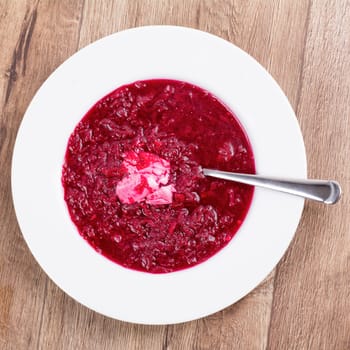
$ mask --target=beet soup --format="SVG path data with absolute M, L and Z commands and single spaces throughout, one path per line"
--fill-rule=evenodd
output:
M 155 79 L 135 82 L 118 88 L 100 100 L 92 107 L 78 124 L 69 139 L 62 174 L 64 196 L 70 215 L 80 234 L 95 250 L 111 260 L 127 268 L 152 273 L 165 273 L 187 268 L 205 261 L 227 245 L 242 224 L 250 205 L 254 189 L 250 186 L 203 176 L 202 167 L 246 173 L 255 173 L 254 157 L 248 138 L 233 113 L 221 102 L 209 92 L 186 82 L 164 79 Z

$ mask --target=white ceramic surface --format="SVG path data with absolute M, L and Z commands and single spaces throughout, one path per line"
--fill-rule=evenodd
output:
M 297 121 L 288 100 L 272 77 L 250 56 L 229 42 L 207 33 L 188 28 L 168 26 L 150 26 L 126 30 L 104 38 L 79 51 L 54 71 L 36 94 L 27 110 L 17 136 L 12 165 L 12 186 L 15 209 L 24 238 L 37 261 L 52 280 L 69 295 L 86 306 L 107 316 L 131 322 L 153 324 L 177 323 L 202 317 L 222 309 L 239 300 L 259 284 L 275 266 L 286 250 L 295 232 L 302 212 L 304 201 L 300 198 L 256 188 L 251 207 L 244 223 L 232 241 L 216 255 L 204 263 L 189 269 L 169 274 L 154 275 L 126 269 L 110 261 L 94 251 L 80 236 L 70 219 L 64 202 L 60 176 L 68 137 L 88 109 L 99 99 L 120 85 L 147 78 L 170 78 L 188 81 L 207 89 L 224 101 L 237 115 L 248 134 L 255 154 L 257 172 L 261 174 L 302 178 L 306 178 L 306 159 L 303 141 Z

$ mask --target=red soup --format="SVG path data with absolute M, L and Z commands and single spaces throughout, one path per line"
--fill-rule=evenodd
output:
M 120 87 L 103 98 L 94 105 L 77 125 L 68 142 L 62 176 L 64 195 L 71 218 L 81 235 L 95 250 L 111 260 L 125 267 L 151 273 L 166 273 L 190 267 L 205 261 L 227 245 L 241 225 L 248 211 L 253 195 L 253 187 L 203 176 L 202 167 L 247 173 L 256 173 L 252 149 L 245 133 L 232 111 L 206 90 L 185 82 L 165 79 L 140 81 Z

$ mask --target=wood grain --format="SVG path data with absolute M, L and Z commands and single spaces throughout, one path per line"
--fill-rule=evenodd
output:
M 0 349 L 254 349 L 350 349 L 350 237 L 348 216 L 350 205 L 347 195 L 350 186 L 349 177 L 350 47 L 350 1 L 302 0 L 239 0 L 235 1 L 215 0 L 129 0 L 101 1 L 1 0 L 0 5 L 0 42 L 2 49 L 0 56 L 0 199 Z M 299 118 L 309 157 L 309 176 L 337 178 L 342 184 L 345 194 L 338 206 L 328 207 L 308 202 L 295 238 L 283 260 L 261 285 L 236 304 L 207 318 L 183 324 L 167 326 L 140 326 L 112 320 L 90 311 L 67 296 L 48 279 L 35 262 L 23 240 L 16 222 L 10 192 L 10 163 L 16 133 L 24 112 L 35 92 L 50 73 L 76 50 L 99 38 L 122 29 L 147 24 L 167 24 L 188 26 L 211 32 L 236 44 L 256 58 L 275 78 L 287 94 Z
M 325 207 L 319 204 L 308 203 L 305 209 L 302 221 L 295 239 L 287 254 L 277 269 L 269 344 L 271 349 L 280 349 L 289 344 L 289 349 L 350 349 L 350 254 L 349 199 L 350 181 L 349 170 L 350 148 L 349 136 L 350 108 L 350 31 L 350 2 L 317 1 L 312 4 L 310 11 L 310 19 L 308 25 L 299 105 L 297 111 L 305 137 L 306 150 L 309 157 L 309 173 L 311 177 L 336 178 L 341 179 L 344 195 L 339 205 L 332 207 Z

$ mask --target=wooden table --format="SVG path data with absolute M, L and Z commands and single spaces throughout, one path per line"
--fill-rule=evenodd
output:
M 350 2 L 343 0 L 238 0 L 234 1 L 216 0 L 140 0 L 136 1 L 50 0 L 0 0 L 0 163 L 0 231 L 0 349 L 252 349 L 350 349 L 350 205 L 349 201 L 350 141 Z M 305 140 L 308 157 L 309 177 L 337 179 L 343 185 L 344 195 L 340 203 L 332 207 L 308 202 L 294 240 L 284 258 L 266 280 L 240 302 L 207 318 L 179 325 L 161 326 L 144 326 L 124 323 L 104 317 L 83 307 L 59 290 L 45 275 L 33 258 L 22 237 L 17 224 L 12 204 L 10 185 L 10 163 L 17 130 L 26 109 L 35 92 L 52 71 L 78 49 L 97 39 L 121 29 L 148 24 L 170 24 L 194 27 L 216 34 L 236 44 L 256 58 L 275 78 L 284 90 L 296 112 Z

